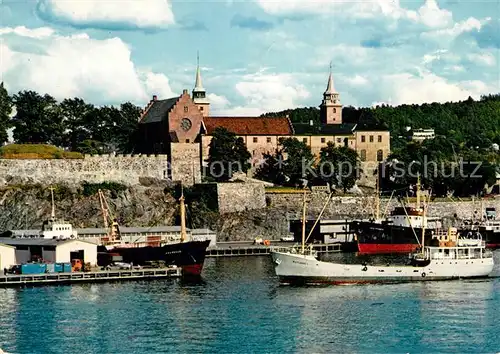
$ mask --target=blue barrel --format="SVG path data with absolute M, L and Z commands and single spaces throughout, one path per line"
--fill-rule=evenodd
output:
M 63 266 L 63 271 L 64 273 L 68 273 L 72 272 L 72 268 L 71 263 L 64 263 Z
M 48 263 L 50 264 L 46 264 L 46 272 L 49 273 L 54 273 L 55 271 L 55 264 L 53 263 Z
M 57 273 L 61 273 L 65 270 L 64 269 L 63 263 L 55 263 L 54 267 L 54 271 Z

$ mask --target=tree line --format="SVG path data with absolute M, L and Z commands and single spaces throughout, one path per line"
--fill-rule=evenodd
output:
M 14 141 L 19 144 L 34 143 L 51 144 L 67 150 L 93 154 L 114 152 L 127 153 L 133 152 L 136 144 L 138 118 L 142 109 L 128 102 L 122 104 L 118 107 L 110 106 L 97 107 L 79 98 L 69 98 L 58 102 L 53 96 L 46 94 L 42 95 L 34 91 L 25 90 L 10 96 L 2 83 L 0 87 L 0 143 L 5 143 L 8 139 L 7 129 L 14 128 L 13 135 Z M 11 117 L 14 108 L 15 115 Z

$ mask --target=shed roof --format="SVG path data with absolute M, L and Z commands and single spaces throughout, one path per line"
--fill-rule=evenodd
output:
M 14 246 L 3 243 L 0 243 L 0 247 L 12 248 L 15 249 L 15 248 Z
M 34 238 L 0 238 L 0 243 L 11 246 L 56 246 L 72 242 L 82 242 L 98 246 L 96 244 L 87 240 L 77 239 L 70 239 L 60 240 L 56 239 Z

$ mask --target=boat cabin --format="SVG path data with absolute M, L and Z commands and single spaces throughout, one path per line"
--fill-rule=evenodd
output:
M 77 237 L 77 231 L 73 229 L 71 224 L 63 220 L 60 220 L 52 218 L 51 219 L 44 221 L 42 225 L 42 229 L 40 235 L 41 238 L 50 239 L 68 239 Z
M 423 208 L 406 207 L 395 207 L 391 214 L 390 219 L 395 226 L 399 226 L 417 228 L 427 227 L 427 218 L 424 214 Z

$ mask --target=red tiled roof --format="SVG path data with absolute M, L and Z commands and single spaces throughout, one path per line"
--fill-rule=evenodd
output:
M 211 135 L 216 128 L 223 127 L 232 132 L 238 135 L 293 135 L 293 128 L 289 119 L 285 117 L 204 117 L 203 119 L 206 129 L 206 134 Z

